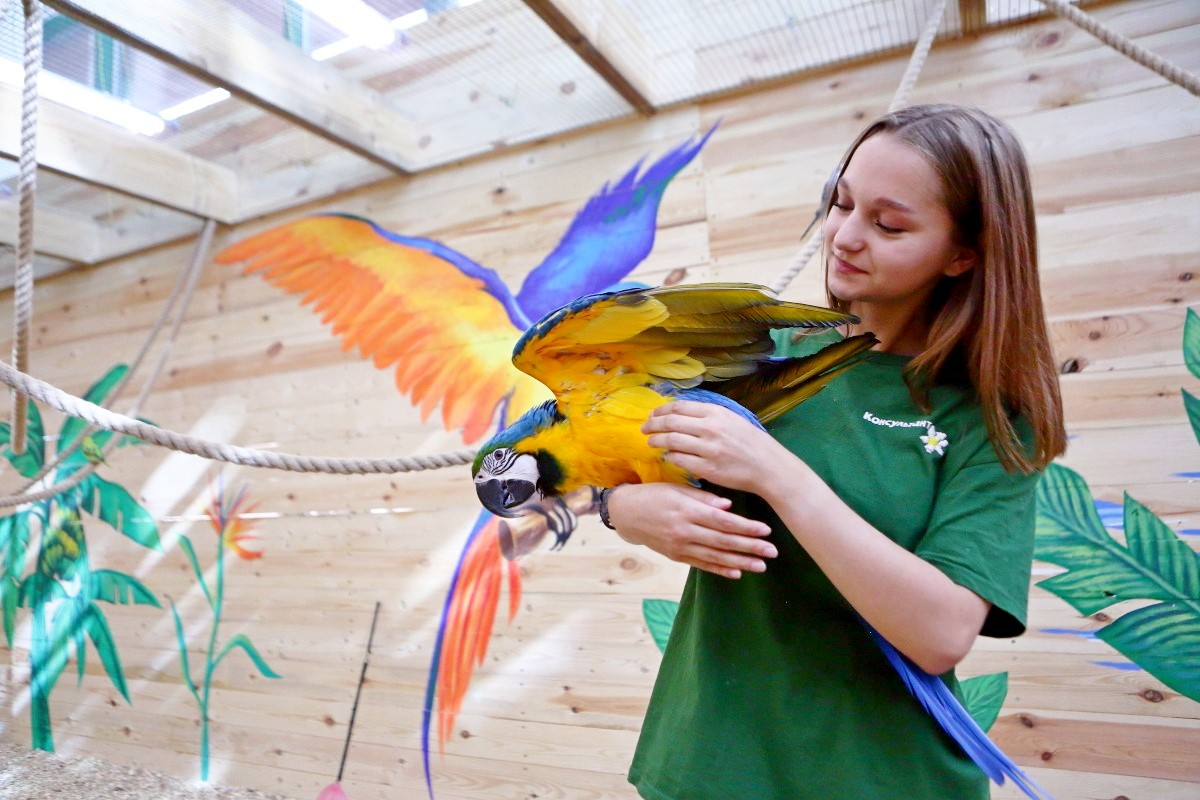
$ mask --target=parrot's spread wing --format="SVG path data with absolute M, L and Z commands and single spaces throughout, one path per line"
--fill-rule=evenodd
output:
M 710 283 L 598 294 L 584 297 L 540 320 L 525 333 L 514 350 L 513 361 L 517 368 L 545 384 L 554 393 L 563 416 L 594 411 L 597 403 L 608 404 L 639 389 L 667 386 L 685 390 L 709 382 L 741 378 L 757 371 L 775 349 L 769 331 L 781 327 L 827 328 L 854 320 L 851 315 L 825 308 L 781 301 L 771 289 L 753 284 Z M 605 405 L 606 413 L 620 413 L 620 409 Z
M 244 273 L 258 272 L 272 284 L 300 296 L 341 339 L 344 350 L 356 347 L 379 368 L 395 367 L 395 386 L 418 406 L 424 420 L 440 404 L 446 430 L 462 429 L 464 442 L 474 442 L 486 433 L 501 406 L 507 422 L 545 396 L 544 389 L 512 368 L 507 357 L 527 320 L 496 273 L 435 241 L 395 235 L 366 220 L 342 215 L 321 215 L 273 228 L 230 246 L 216 255 L 219 263 L 245 262 Z

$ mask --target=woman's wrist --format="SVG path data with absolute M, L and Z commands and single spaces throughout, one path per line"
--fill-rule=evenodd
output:
M 610 503 L 613 493 L 619 488 L 626 484 L 619 484 L 615 487 L 601 489 L 598 500 L 598 514 L 603 525 L 611 530 L 617 530 L 612 521 L 610 515 Z

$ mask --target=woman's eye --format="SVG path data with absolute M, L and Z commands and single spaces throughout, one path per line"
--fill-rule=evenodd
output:
M 882 221 L 877 221 L 876 224 L 878 228 L 886 233 L 893 234 L 902 232 L 902 229 L 886 225 Z
M 851 206 L 847 204 L 835 200 L 831 202 L 831 207 L 843 212 L 851 210 Z

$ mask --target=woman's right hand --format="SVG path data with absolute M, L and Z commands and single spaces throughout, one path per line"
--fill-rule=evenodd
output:
M 669 558 L 718 575 L 736 579 L 745 571 L 762 573 L 766 568 L 766 560 L 777 555 L 776 547 L 764 539 L 771 532 L 767 524 L 729 512 L 731 502 L 727 499 L 688 485 L 652 483 L 623 485 L 610 492 L 608 503 L 609 518 L 621 538 L 632 544 L 644 545 Z

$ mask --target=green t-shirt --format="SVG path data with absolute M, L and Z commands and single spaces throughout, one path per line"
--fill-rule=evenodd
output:
M 735 499 L 735 511 L 769 522 L 779 554 L 762 573 L 731 580 L 693 569 L 690 573 L 644 721 L 629 780 L 647 800 L 981 800 L 988 797 L 987 779 L 911 696 L 851 608 L 763 500 L 745 494 Z M 914 404 L 902 377 L 905 357 L 872 352 L 867 359 L 767 428 L 818 473 L 842 499 L 875 527 L 993 604 L 983 634 L 1002 638 L 1023 632 L 1033 547 L 1035 475 L 1006 472 L 998 461 L 972 393 L 957 387 L 935 387 L 927 414 Z M 829 334 L 780 347 L 781 355 L 810 352 L 837 335 Z M 957 693 L 957 682 L 950 672 L 944 678 Z

